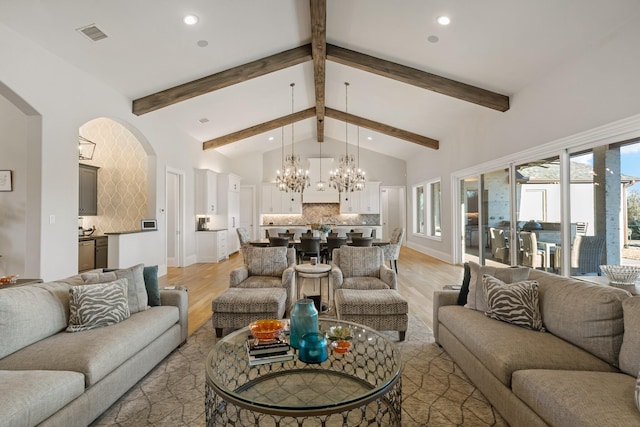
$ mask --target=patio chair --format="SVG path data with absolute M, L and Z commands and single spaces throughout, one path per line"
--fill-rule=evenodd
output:
M 543 268 L 544 264 L 544 251 L 538 248 L 537 237 L 534 232 L 521 231 L 519 234 L 522 242 L 521 251 L 522 258 L 521 265 L 533 268 Z
M 504 230 L 491 227 L 490 230 L 490 237 L 492 254 L 493 258 L 499 261 L 504 263 L 508 262 L 509 256 L 509 248 L 506 239 Z

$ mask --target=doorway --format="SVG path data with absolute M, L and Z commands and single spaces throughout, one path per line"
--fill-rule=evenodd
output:
M 167 168 L 166 177 L 166 258 L 168 267 L 184 267 L 184 176 L 184 172 Z
M 392 231 L 396 228 L 402 228 L 406 229 L 406 187 L 383 187 L 381 189 L 381 211 L 382 239 L 387 240 L 390 238 Z

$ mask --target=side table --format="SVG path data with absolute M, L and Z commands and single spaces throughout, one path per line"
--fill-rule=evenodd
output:
M 296 277 L 296 299 L 300 298 L 301 283 L 300 279 L 303 278 L 320 279 L 320 310 L 318 311 L 326 312 L 330 310 L 330 287 L 329 280 L 331 266 L 328 264 L 300 264 L 295 265 Z M 326 277 L 326 300 L 323 299 L 322 286 L 322 279 Z M 326 303 L 326 309 L 322 310 L 324 300 Z

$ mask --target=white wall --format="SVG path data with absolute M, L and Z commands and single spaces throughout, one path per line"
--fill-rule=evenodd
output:
M 640 35 L 640 27 L 632 23 L 577 58 L 568 58 L 566 63 L 557 69 L 551 71 L 541 80 L 511 97 L 511 109 L 504 113 L 486 110 L 478 113 L 476 117 L 463 124 L 452 134 L 440 140 L 440 149 L 412 159 L 407 163 L 407 188 L 411 188 L 413 184 L 438 175 L 443 176 L 443 242 L 433 241 L 409 234 L 408 239 L 410 245 L 422 251 L 444 258 L 453 252 L 453 219 L 451 173 L 494 161 L 496 159 L 534 148 L 571 135 L 640 113 L 640 80 L 637 76 L 640 68 L 640 56 L 637 52 Z
M 36 183 L 27 182 L 27 188 L 12 193 L 12 197 L 26 198 L 28 206 L 25 223 L 25 271 L 12 273 L 35 275 L 47 281 L 77 274 L 77 229 L 78 195 L 77 140 L 79 127 L 90 120 L 99 117 L 111 118 L 126 126 L 139 140 L 150 157 L 150 215 L 157 216 L 160 230 L 165 230 L 165 171 L 167 166 L 186 172 L 186 255 L 195 253 L 194 198 L 193 168 L 208 168 L 222 172 L 230 171 L 231 163 L 226 157 L 211 151 L 203 152 L 201 143 L 154 118 L 153 113 L 138 117 L 131 113 L 131 102 L 108 86 L 49 53 L 0 23 L 0 55 L 2 62 L 0 69 L 0 87 L 5 86 L 17 96 L 11 96 L 13 104 L 28 105 L 41 120 L 29 118 L 26 140 L 8 140 L 4 138 L 0 141 L 1 151 L 16 144 L 26 146 L 25 174 Z M 157 259 L 164 259 L 166 239 L 164 245 L 146 248 L 157 253 Z M 55 223 L 48 221 L 53 214 Z M 8 205 L 1 202 L 3 211 Z M 0 91 L 7 98 L 6 91 Z

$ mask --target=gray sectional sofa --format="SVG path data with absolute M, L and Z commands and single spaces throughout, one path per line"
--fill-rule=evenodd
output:
M 79 332 L 66 332 L 70 314 L 69 303 L 70 286 L 85 284 L 79 275 L 64 280 L 5 289 L 0 290 L 0 397 L 0 427 L 44 426 L 75 427 L 87 426 L 157 365 L 162 360 L 187 339 L 187 292 L 180 290 L 160 290 L 161 306 L 154 306 L 135 313 L 116 324 Z
M 636 406 L 636 378 L 640 369 L 640 297 L 633 297 L 625 290 L 609 286 L 600 286 L 531 269 L 528 279 L 538 281 L 539 307 L 546 332 L 531 330 L 487 317 L 484 312 L 457 305 L 458 291 L 436 291 L 434 298 L 434 331 L 436 342 L 441 345 L 511 426 L 581 426 L 640 426 L 640 412 Z

